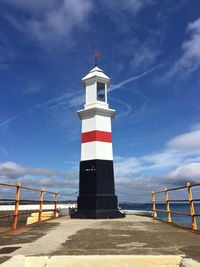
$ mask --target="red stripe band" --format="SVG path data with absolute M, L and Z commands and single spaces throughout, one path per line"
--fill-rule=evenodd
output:
M 84 143 L 96 141 L 107 142 L 112 143 L 112 133 L 110 132 L 100 131 L 96 130 L 94 131 L 93 131 L 82 133 L 82 143 Z

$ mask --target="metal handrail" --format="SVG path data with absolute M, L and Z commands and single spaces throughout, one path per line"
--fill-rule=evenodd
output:
M 20 188 L 29 190 L 34 191 L 40 192 L 42 190 L 42 191 L 50 194 L 54 194 L 58 192 L 53 192 L 42 189 L 35 188 L 24 186 L 20 185 Z M 0 182 L 0 185 L 5 186 L 13 187 L 17 187 L 20 183 L 16 184 L 12 184 L 8 183 Z
M 50 194 L 54 195 L 54 200 L 53 200 L 50 202 L 54 204 L 53 214 L 53 218 L 56 218 L 57 216 L 57 212 L 58 196 L 58 192 L 53 192 L 42 189 L 35 188 L 24 186 L 19 183 L 15 184 L 11 183 L 0 182 L 0 186 L 16 187 L 16 192 L 15 199 L 11 200 L 14 201 L 15 201 L 15 208 L 13 214 L 8 214 L 2 215 L 1 214 L 0 219 L 4 218 L 13 217 L 12 226 L 12 230 L 16 230 L 17 228 L 18 220 L 19 216 L 27 214 L 30 214 L 30 212 L 20 212 L 19 214 L 19 208 L 21 191 L 22 189 L 31 191 L 40 192 L 40 199 L 38 200 L 33 200 L 33 202 L 37 201 L 39 205 L 38 216 L 38 222 L 40 222 L 42 221 L 43 203 L 47 201 L 44 200 L 44 193 L 46 194 Z
M 195 213 L 195 202 L 199 202 L 200 200 L 199 198 L 194 199 L 193 196 L 192 191 L 192 187 L 195 187 L 200 186 L 200 183 L 194 183 L 192 184 L 188 182 L 186 186 L 182 186 L 168 189 L 169 188 L 166 188 L 162 190 L 154 192 L 153 190 L 152 195 L 152 204 L 153 218 L 157 218 L 157 212 L 161 212 L 169 214 L 168 215 L 167 222 L 170 223 L 172 222 L 171 214 L 175 214 L 179 215 L 190 216 L 192 220 L 192 230 L 198 230 L 197 219 L 195 218 L 200 216 L 200 214 Z M 177 211 L 172 211 L 170 208 L 170 203 L 173 202 L 188 202 L 190 209 L 190 213 L 179 212 Z M 182 190 L 183 189 L 187 189 L 188 199 L 179 199 L 175 200 L 175 199 L 170 200 L 169 197 L 169 192 L 178 190 Z M 158 194 L 162 194 L 160 193 L 165 193 L 165 201 L 156 201 L 155 195 Z M 165 210 L 161 210 L 156 208 L 156 203 L 166 203 L 166 208 Z
M 167 189 L 167 191 L 171 191 L 183 189 L 187 188 L 189 186 L 185 185 L 187 186 L 184 186 L 172 188 Z M 200 186 L 200 183 L 195 183 L 191 184 L 190 182 L 190 187 Z M 162 190 L 153 192 L 156 193 L 154 194 L 161 193 L 165 192 L 165 189 Z

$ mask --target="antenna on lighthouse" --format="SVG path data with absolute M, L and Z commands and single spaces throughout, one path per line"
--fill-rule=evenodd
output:
M 97 59 L 103 54 L 101 52 L 95 49 L 94 54 L 94 65 L 96 68 L 97 64 Z

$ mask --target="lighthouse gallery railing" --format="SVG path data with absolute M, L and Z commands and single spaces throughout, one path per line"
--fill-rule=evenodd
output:
M 184 186 L 168 189 L 166 188 L 160 191 L 154 192 L 152 192 L 152 207 L 153 217 L 155 218 L 159 217 L 157 215 L 158 212 L 165 213 L 167 213 L 167 222 L 170 223 L 174 223 L 172 220 L 173 217 L 172 214 L 183 216 L 187 216 L 191 217 L 192 224 L 191 226 L 192 230 L 198 230 L 197 217 L 200 217 L 200 214 L 195 211 L 195 203 L 196 203 L 200 202 L 200 199 L 196 198 L 193 198 L 193 195 L 192 188 L 196 187 L 200 187 L 200 183 L 198 183 L 192 184 L 188 182 L 186 186 Z M 189 205 L 189 213 L 175 211 L 171 210 L 171 203 L 188 203 Z M 169 192 L 174 191 L 183 190 L 187 189 L 187 199 L 170 199 L 169 196 Z M 165 196 L 165 201 L 156 201 L 156 195 L 158 195 L 159 194 L 164 194 Z M 165 210 L 161 209 L 157 209 L 156 206 L 157 203 L 165 203 L 166 207 L 166 209 Z

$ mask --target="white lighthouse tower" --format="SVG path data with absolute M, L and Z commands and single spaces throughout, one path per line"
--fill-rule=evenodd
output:
M 112 138 L 112 133 L 111 122 L 115 115 L 115 110 L 109 108 L 107 97 L 107 91 L 110 80 L 99 67 L 95 66 L 82 80 L 84 86 L 86 91 L 86 99 L 84 109 L 78 111 L 78 115 L 82 122 L 81 154 L 79 185 L 78 210 L 70 216 L 73 218 L 115 218 L 124 217 L 124 214 L 118 211 L 117 196 L 115 195 L 114 180 L 113 161 Z

